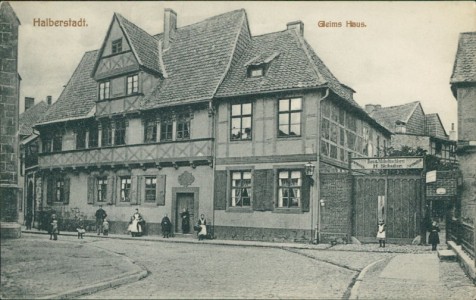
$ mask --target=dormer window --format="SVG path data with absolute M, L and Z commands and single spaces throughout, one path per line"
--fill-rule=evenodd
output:
M 117 53 L 122 52 L 122 38 L 112 41 L 112 45 L 111 46 L 112 50 L 112 54 L 116 54 Z
M 108 81 L 104 81 L 106 82 L 101 82 L 99 85 L 99 100 L 109 99 L 110 97 L 110 82 Z
M 257 56 L 253 58 L 244 65 L 247 67 L 247 77 L 250 78 L 263 77 L 266 73 L 269 68 L 272 61 L 278 57 L 279 57 L 279 53 L 277 52 L 270 53 L 268 52 L 269 53 L 264 53 Z
M 250 66 L 248 70 L 248 77 L 260 77 L 264 76 L 264 65 L 259 65 L 261 66 Z
M 406 123 L 402 121 L 396 121 L 395 124 L 396 128 L 395 132 L 398 133 L 406 133 Z

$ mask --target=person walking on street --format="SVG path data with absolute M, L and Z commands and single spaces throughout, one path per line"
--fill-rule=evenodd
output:
M 385 248 L 386 233 L 385 230 L 385 224 L 383 220 L 379 220 L 378 227 L 377 238 L 379 241 L 379 247 L 381 247 Z
M 96 219 L 97 236 L 98 234 L 99 236 L 102 232 L 103 234 L 103 222 L 107 215 L 105 211 L 105 210 L 102 209 L 102 205 L 99 205 L 99 209 L 97 210 L 95 215 Z
M 439 238 L 439 234 L 438 234 L 440 231 L 438 223 L 435 220 L 432 224 L 432 226 L 429 237 L 429 241 L 432 246 L 432 251 L 436 251 L 437 249 L 437 244 L 441 243 L 440 242 Z
M 170 233 L 171 229 L 171 222 L 166 213 L 161 222 L 163 237 L 165 238 L 169 238 Z

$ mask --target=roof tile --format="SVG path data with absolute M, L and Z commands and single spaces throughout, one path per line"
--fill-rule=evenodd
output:
M 453 72 L 449 83 L 474 82 L 476 82 L 476 32 L 467 32 L 465 33 L 461 33 L 459 39 L 458 48 L 453 68 Z

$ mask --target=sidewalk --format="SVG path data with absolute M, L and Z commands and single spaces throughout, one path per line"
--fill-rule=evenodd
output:
M 476 288 L 464 273 L 456 262 L 440 262 L 436 252 L 424 254 L 400 254 L 388 259 L 384 259 L 370 265 L 362 270 L 356 281 L 351 293 L 350 299 L 435 299 L 434 295 L 438 295 L 436 299 L 472 299 L 476 299 Z

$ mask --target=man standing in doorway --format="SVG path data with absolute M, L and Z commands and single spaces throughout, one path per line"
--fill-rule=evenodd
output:
M 105 211 L 105 210 L 102 209 L 102 205 L 99 205 L 99 209 L 97 210 L 95 215 L 96 217 L 96 221 L 97 235 L 100 235 L 102 232 L 103 234 L 103 222 L 107 215 Z

